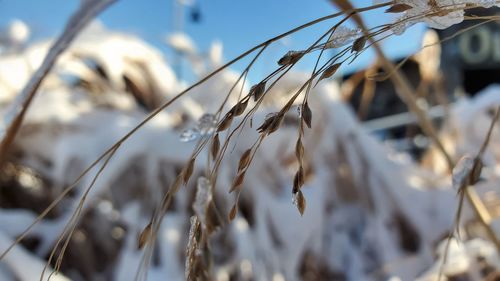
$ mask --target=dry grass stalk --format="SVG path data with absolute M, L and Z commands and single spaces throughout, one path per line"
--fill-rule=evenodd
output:
M 485 151 L 489 143 L 494 126 L 500 118 L 500 105 L 496 111 L 494 116 L 491 121 L 490 126 L 478 153 L 474 158 L 472 169 L 469 170 L 460 184 L 458 191 L 459 199 L 457 210 L 455 215 L 454 228 L 458 236 L 459 234 L 459 226 L 464 200 L 466 195 L 471 204 L 483 205 L 483 203 L 477 194 L 472 188 L 479 180 L 482 168 L 482 159 Z M 475 208 L 474 209 L 475 213 L 479 220 L 485 227 L 488 235 L 494 243 L 497 249 L 500 249 L 500 243 L 496 237 L 495 231 L 491 228 L 490 224 L 492 219 L 489 212 L 481 212 Z M 450 245 L 454 235 L 454 231 L 451 231 L 448 237 L 444 252 L 443 262 L 440 269 L 438 280 L 440 280 L 443 273 L 443 269 L 448 257 Z
M 184 185 L 188 185 L 187 184 L 190 178 L 193 173 L 194 169 L 194 165 L 196 160 L 196 158 L 192 158 L 185 167 L 182 172 Z
M 213 159 L 216 159 L 220 149 L 220 145 L 219 134 L 215 134 L 215 135 L 212 141 L 211 150 L 211 155 Z
M 119 147 L 117 147 L 111 152 L 105 160 L 103 164 L 96 173 L 88 187 L 87 187 L 80 200 L 76 209 L 73 213 L 68 224 L 65 227 L 63 231 L 59 236 L 55 245 L 49 256 L 49 257 L 40 277 L 40 280 L 44 280 L 44 275 L 46 271 L 49 267 L 61 243 L 63 243 L 59 254 L 58 255 L 54 268 L 54 272 L 59 272 L 62 262 L 62 260 L 80 219 L 82 215 L 83 210 L 83 206 L 88 195 L 90 191 L 97 181 L 97 180 L 107 166 Z

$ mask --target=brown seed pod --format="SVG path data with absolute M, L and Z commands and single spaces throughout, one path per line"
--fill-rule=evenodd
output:
M 413 8 L 413 7 L 407 4 L 401 3 L 400 4 L 396 4 L 392 6 L 385 10 L 386 13 L 400 13 L 404 12 Z
M 253 96 L 254 97 L 254 101 L 258 101 L 264 93 L 265 91 L 266 82 L 264 81 L 261 82 L 251 87 L 249 94 L 249 96 Z
M 330 77 L 335 74 L 340 67 L 341 65 L 341 63 L 336 63 L 332 65 L 331 65 L 324 70 L 318 81 L 318 82 L 322 80 Z
M 294 193 L 298 192 L 303 185 L 304 183 L 304 171 L 302 166 L 300 166 L 294 177 L 293 186 L 293 193 Z
M 272 113 L 267 116 L 270 116 L 266 118 L 261 126 L 257 128 L 257 130 L 259 133 L 263 133 L 263 132 L 267 131 L 272 124 L 274 122 L 278 115 L 278 113 Z
M 359 37 L 361 38 L 356 39 L 352 45 L 351 52 L 360 52 L 364 47 L 366 43 L 366 39 L 365 36 Z
M 197 159 L 193 158 L 189 161 L 188 165 L 187 165 L 184 169 L 182 173 L 183 175 L 183 183 L 186 185 L 188 183 L 189 179 L 191 176 L 193 172 L 194 168 L 195 160 Z
M 297 62 L 304 54 L 304 52 L 302 51 L 288 51 L 278 62 L 278 64 L 282 66 L 293 64 Z
M 298 160 L 301 161 L 303 159 L 304 151 L 304 147 L 302 143 L 300 136 L 297 140 L 295 148 L 295 153 Z
M 138 249 L 142 249 L 149 241 L 151 237 L 152 231 L 152 222 L 150 222 L 142 231 L 139 236 L 138 241 Z
M 232 112 L 230 110 L 224 117 L 220 123 L 219 124 L 218 129 L 217 127 L 217 132 L 220 132 L 226 130 L 230 125 L 234 117 Z
M 247 167 L 250 162 L 251 158 L 251 153 L 252 149 L 247 149 L 242 155 L 239 161 L 238 170 L 239 171 L 240 171 Z
M 219 134 L 215 134 L 215 135 L 212 141 L 211 150 L 211 154 L 213 159 L 216 159 L 217 156 L 220 148 L 220 145 Z
M 312 122 L 312 112 L 308 104 L 308 102 L 306 102 L 302 107 L 302 120 L 304 121 L 308 128 L 311 128 Z
M 233 182 L 230 190 L 229 193 L 231 193 L 240 187 L 242 184 L 243 183 L 246 171 L 241 171 L 236 177 Z
M 303 192 L 299 191 L 298 192 L 296 195 L 296 201 L 297 207 L 301 215 L 302 216 L 303 216 L 306 206 L 306 202 L 305 198 L 302 193 Z
M 234 116 L 238 116 L 242 114 L 245 110 L 248 104 L 248 98 L 245 99 L 237 103 L 231 110 L 231 111 Z
M 268 135 L 278 130 L 282 122 L 283 118 L 282 116 L 276 116 L 280 118 L 276 118 L 270 125 L 267 132 Z
M 274 120 L 274 118 L 268 118 L 270 119 L 266 119 L 261 126 L 257 128 L 257 130 L 259 133 L 263 133 L 265 130 L 266 132 Z

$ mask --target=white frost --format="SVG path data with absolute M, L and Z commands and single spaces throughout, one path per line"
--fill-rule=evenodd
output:
M 207 224 L 207 211 L 208 207 L 212 200 L 212 187 L 210 182 L 211 181 L 204 177 L 199 177 L 197 183 L 197 189 L 194 203 L 193 204 L 193 209 L 198 218 L 201 223 L 203 228 L 205 228 Z

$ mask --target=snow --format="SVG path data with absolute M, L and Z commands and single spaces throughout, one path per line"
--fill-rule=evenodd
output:
M 25 43 L 28 39 L 30 35 L 30 28 L 22 21 L 17 19 L 13 19 L 9 24 L 5 33 L 2 34 L 6 34 L 7 39 L 11 44 L 18 45 Z
M 179 139 L 183 142 L 189 142 L 200 139 L 200 138 L 209 137 L 214 133 L 216 129 L 217 121 L 213 114 L 205 113 L 199 119 L 197 125 L 193 128 L 187 129 L 182 132 Z
M 174 33 L 168 36 L 166 39 L 167 44 L 171 47 L 176 51 L 181 53 L 190 54 L 195 54 L 196 52 L 196 47 L 192 40 L 191 39 L 187 34 L 178 32 L 179 33 Z
M 358 28 L 352 29 L 344 26 L 340 26 L 336 28 L 328 42 L 326 43 L 325 48 L 338 48 L 346 45 L 351 43 L 356 39 L 362 35 L 362 30 Z
M 9 270 L 16 276 L 17 280 L 24 281 L 40 280 L 41 274 L 46 264 L 45 260 L 35 256 L 20 246 L 15 246 L 8 255 L 1 261 L 6 264 Z M 7 236 L 0 231 L 0 251 L 2 252 L 14 242 Z M 71 280 L 59 273 L 51 276 L 50 280 L 55 281 L 67 281 Z M 51 272 L 50 267 L 45 273 L 45 277 L 43 281 L 47 280 Z
M 206 228 L 207 224 L 207 210 L 209 205 L 212 201 L 212 194 L 213 190 L 210 182 L 207 178 L 203 177 L 199 177 L 197 183 L 197 188 L 195 200 L 193 204 L 193 209 L 196 215 L 201 223 L 203 228 Z
M 456 24 L 461 23 L 464 19 L 464 10 L 466 4 L 489 8 L 495 5 L 500 6 L 497 1 L 493 0 L 437 0 L 433 1 L 421 0 L 398 0 L 393 2 L 396 4 L 405 4 L 411 6 L 412 8 L 403 12 L 394 22 L 395 25 L 391 28 L 394 34 L 399 35 L 403 33 L 409 27 L 419 22 L 425 22 L 429 27 L 437 29 L 444 29 Z M 379 3 L 382 1 L 377 1 L 374 3 Z M 436 6 L 432 5 L 434 1 Z M 432 14 L 432 16 L 427 15 Z

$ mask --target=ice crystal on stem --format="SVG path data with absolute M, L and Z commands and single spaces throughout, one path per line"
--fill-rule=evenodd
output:
M 188 142 L 196 140 L 203 137 L 212 135 L 215 132 L 217 123 L 215 116 L 212 114 L 205 114 L 198 120 L 197 127 L 189 129 L 183 131 L 180 136 L 180 140 L 183 142 Z
M 394 3 L 395 5 L 400 4 L 410 5 L 413 8 L 403 12 L 401 17 L 396 20 L 391 28 L 394 34 L 399 35 L 403 33 L 409 27 L 416 23 L 421 22 L 426 23 L 429 27 L 439 29 L 444 29 L 461 22 L 464 20 L 464 9 L 466 8 L 466 4 L 475 5 L 486 8 L 490 8 L 494 6 L 500 6 L 500 4 L 495 0 L 436 0 L 432 1 L 424 0 L 399 0 Z M 379 1 L 374 2 L 378 3 Z
M 215 116 L 212 114 L 205 114 L 199 119 L 197 127 L 199 130 L 202 137 L 205 136 L 209 136 L 214 133 L 216 128 L 217 122 Z
M 199 130 L 195 128 L 191 129 L 188 129 L 182 132 L 180 136 L 181 143 L 182 142 L 188 142 L 193 141 L 198 139 L 201 135 Z
M 353 42 L 357 38 L 362 35 L 362 33 L 361 29 L 357 28 L 353 29 L 343 26 L 338 26 L 340 27 L 337 27 L 329 41 L 326 43 L 325 48 L 338 48 L 346 45 Z
M 211 185 L 210 181 L 204 177 L 199 177 L 197 184 L 197 190 L 195 200 L 193 204 L 193 209 L 196 215 L 199 219 L 204 229 L 206 227 L 207 219 L 207 210 L 209 205 L 212 200 L 212 196 Z

